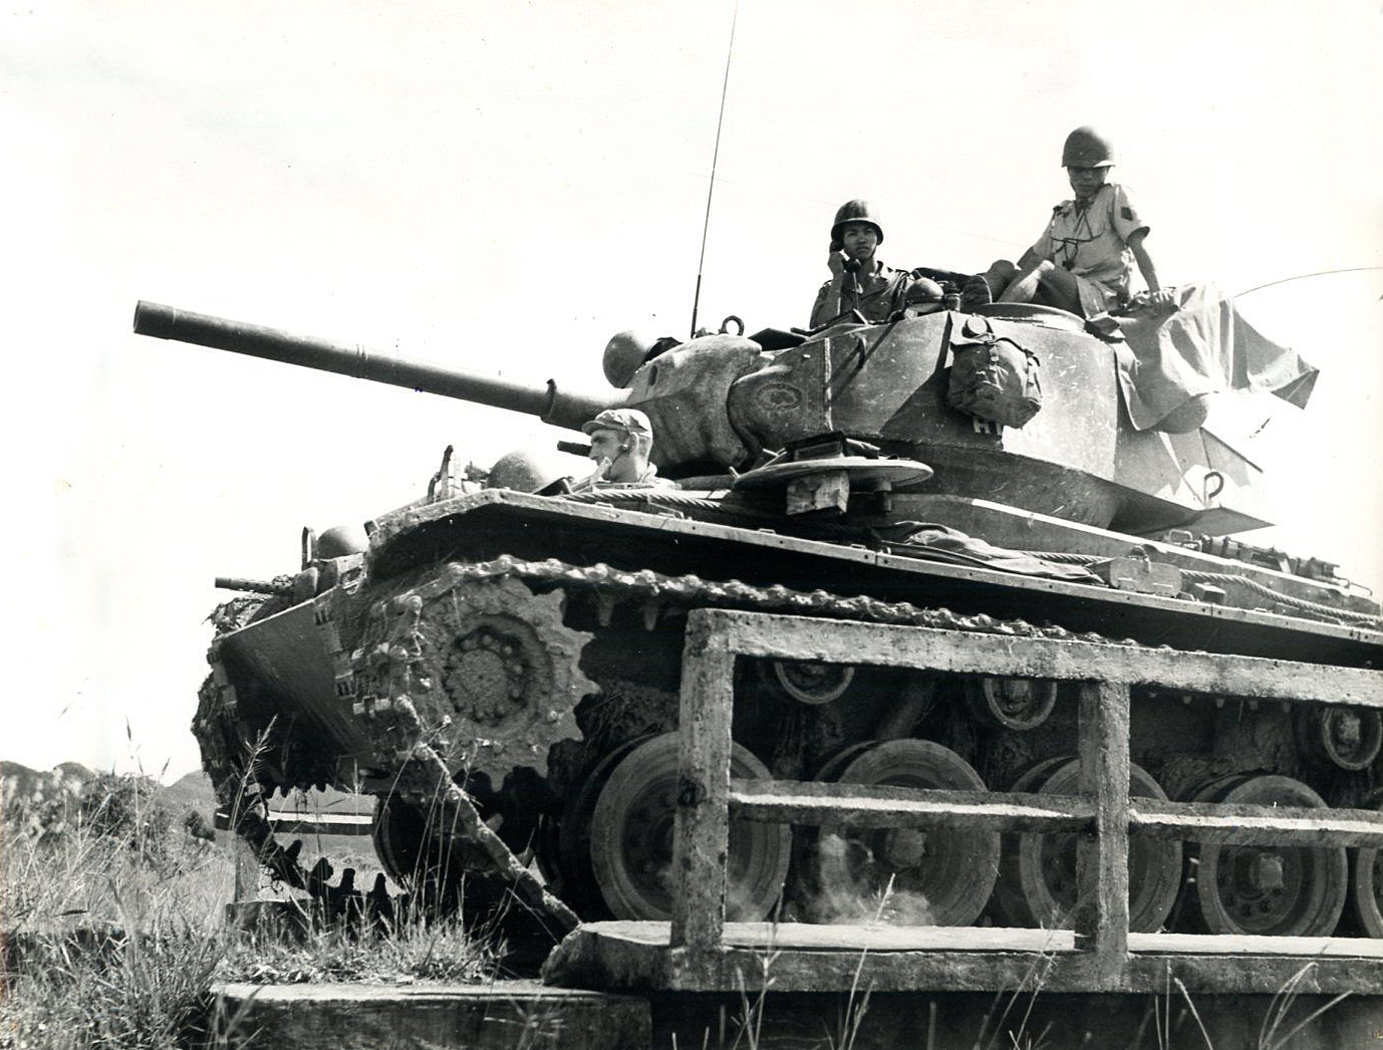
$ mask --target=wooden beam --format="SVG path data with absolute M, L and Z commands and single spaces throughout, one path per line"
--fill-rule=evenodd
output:
M 725 947 L 719 952 L 670 951 L 667 923 L 606 922 L 583 925 L 555 950 L 546 968 L 549 981 L 624 989 L 754 993 L 769 980 L 773 992 L 847 992 L 854 986 L 878 993 L 917 991 L 1010 992 L 1023 989 L 1047 992 L 1135 991 L 1161 994 L 1176 977 L 1193 993 L 1232 992 L 1273 994 L 1305 967 L 1301 992 L 1333 994 L 1345 991 L 1377 995 L 1383 987 L 1383 942 L 1363 939 L 1319 938 L 1248 938 L 1208 935 L 1130 934 L 1131 957 L 1116 980 L 1096 980 L 1087 954 L 1072 951 L 1072 932 L 1019 929 L 852 927 L 821 927 L 804 924 L 732 923 L 725 925 Z
M 1278 808 L 1261 806 L 1174 802 L 1137 797 L 1130 802 L 1129 819 L 1131 832 L 1149 837 L 1226 844 L 1290 845 L 1313 847 L 1383 847 L 1383 812 L 1351 809 Z
M 1076 948 L 1094 952 L 1092 977 L 1097 984 L 1118 987 L 1124 974 L 1128 951 L 1128 912 L 1129 692 L 1127 685 L 1108 682 L 1086 682 L 1081 685 L 1078 730 L 1081 794 L 1095 799 L 1095 830 L 1078 836 L 1077 871 L 1078 898 L 1074 918 Z
M 275 832 L 294 835 L 313 835 L 362 836 L 371 834 L 374 817 L 370 814 L 323 814 L 317 815 L 280 811 L 270 811 L 266 816 Z M 217 830 L 230 830 L 230 818 L 222 809 L 215 812 L 215 826 Z
M 1095 808 L 1092 800 L 1073 797 L 1022 793 L 1002 793 L 916 789 L 888 785 L 733 779 L 728 800 L 734 817 L 753 821 L 817 825 L 842 824 L 858 827 L 924 827 L 981 828 L 988 831 L 1040 832 L 1044 833 L 1088 830 L 1093 827 Z
M 674 827 L 674 846 L 671 945 L 696 951 L 713 952 L 719 945 L 725 918 L 726 869 L 728 854 L 728 802 L 731 754 L 731 724 L 734 654 L 726 645 L 726 638 L 714 625 L 691 617 L 684 639 L 681 685 L 679 778 Z
M 1233 656 L 1061 639 L 1038 638 L 714 609 L 692 611 L 688 622 L 704 622 L 723 635 L 730 651 L 753 657 L 906 667 L 948 672 L 1069 680 L 1099 680 L 1137 684 L 1157 684 L 1176 691 L 1296 702 L 1344 704 L 1383 709 L 1383 672 L 1357 668 L 1305 664 L 1257 657 Z

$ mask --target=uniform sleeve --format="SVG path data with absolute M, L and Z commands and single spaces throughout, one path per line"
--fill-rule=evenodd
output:
M 1127 189 L 1122 185 L 1114 184 L 1111 200 L 1111 223 L 1121 239 L 1126 243 L 1132 234 L 1140 230 L 1147 230 L 1148 226 L 1138 215 L 1132 203 Z
M 1051 234 L 1053 219 L 1049 219 L 1047 224 L 1039 237 L 1034 241 L 1029 250 L 1038 257 L 1049 261 L 1054 260 L 1055 252 Z
M 822 284 L 812 308 L 809 323 L 809 328 L 815 328 L 838 315 L 841 311 L 841 294 L 838 289 L 833 292 L 832 281 L 828 280 Z

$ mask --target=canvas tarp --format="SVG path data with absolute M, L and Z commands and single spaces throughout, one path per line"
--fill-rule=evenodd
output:
M 1305 406 L 1319 372 L 1291 349 L 1276 344 L 1259 333 L 1240 315 L 1233 302 L 1211 283 L 1186 285 L 1176 289 L 1178 307 L 1174 312 L 1149 307 L 1118 319 L 1125 343 L 1114 343 L 1121 391 L 1135 430 L 1153 429 L 1197 396 L 1230 390 L 1270 392 L 1300 408 Z

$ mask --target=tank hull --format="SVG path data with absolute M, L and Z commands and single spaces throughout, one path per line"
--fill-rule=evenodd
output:
M 603 798 L 637 809 L 658 780 L 637 756 L 676 728 L 685 617 L 693 607 L 748 607 L 832 617 L 935 616 L 961 630 L 1087 632 L 1133 644 L 1363 667 L 1383 660 L 1383 632 L 1367 627 L 1016 574 L 736 524 L 712 495 L 628 493 L 605 502 L 489 490 L 413 508 L 376 520 L 363 574 L 220 637 L 216 662 L 234 696 L 238 735 L 267 738 L 262 781 L 297 786 L 320 782 L 374 793 L 397 809 L 400 774 L 422 743 L 514 855 L 535 849 L 549 889 L 582 917 L 651 918 L 658 895 L 609 872 L 610 866 L 660 864 L 659 845 L 599 847 Z M 1069 759 L 1076 707 L 1064 690 L 1032 722 L 1010 721 L 963 676 L 919 684 L 884 669 L 864 667 L 784 679 L 781 667 L 749 663 L 736 681 L 735 739 L 767 775 L 790 779 L 830 778 L 884 739 L 932 740 L 992 789 L 1011 787 L 1036 765 Z M 1358 806 L 1378 769 L 1376 757 L 1362 776 L 1310 758 L 1299 719 L 1276 707 L 1249 710 L 1229 697 L 1188 698 L 1151 687 L 1134 698 L 1131 758 L 1171 798 L 1193 798 L 1218 778 L 1256 771 L 1298 779 L 1331 805 Z M 1047 537 L 1078 526 L 1002 508 L 1007 518 L 955 500 L 949 508 Z M 817 889 L 796 859 L 786 893 L 811 918 Z M 952 902 L 964 925 L 995 905 L 986 893 Z M 395 879 L 407 880 L 396 827 L 380 856 Z M 994 864 L 994 875 L 1013 898 L 1026 892 L 1017 871 Z M 1085 543 L 1120 541 L 1118 535 L 1085 528 Z M 761 844 L 754 858 L 786 856 Z M 1029 627 L 1036 610 L 1047 627 Z

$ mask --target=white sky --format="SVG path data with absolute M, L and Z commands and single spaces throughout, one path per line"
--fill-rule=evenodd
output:
M 505 413 L 129 334 L 137 298 L 437 358 L 463 369 L 594 384 L 605 338 L 627 326 L 686 335 L 733 2 L 343 3 L 3 2 L 0 13 L 0 119 L 6 403 L 9 669 L 0 756 L 43 768 L 63 760 L 180 775 L 199 763 L 188 727 L 204 665 L 214 575 L 270 576 L 297 568 L 299 530 L 360 521 L 419 496 L 447 443 L 480 462 L 560 433 Z M 754 329 L 802 323 L 821 279 L 830 215 L 844 198 L 866 196 L 886 214 L 886 262 L 976 270 L 1029 244 L 1067 188 L 1057 161 L 1065 132 L 1084 122 L 1108 128 L 1121 146 L 1116 178 L 1134 189 L 1164 281 L 1213 279 L 1231 293 L 1297 273 L 1383 264 L 1383 8 L 1377 0 L 1170 2 L 742 2 L 735 44 L 700 314 L 706 324 L 736 312 Z M 1283 529 L 1247 536 L 1344 562 L 1346 572 L 1383 591 L 1378 448 L 1383 387 L 1383 273 L 1371 272 L 1291 283 L 1242 300 L 1247 316 L 1324 370 L 1307 414 L 1281 413 L 1256 442 L 1281 494 Z

